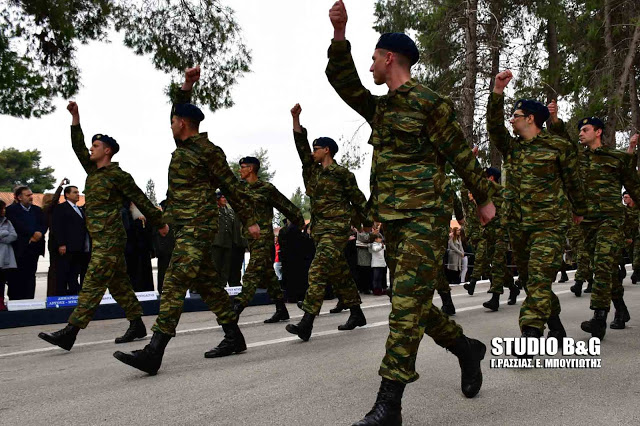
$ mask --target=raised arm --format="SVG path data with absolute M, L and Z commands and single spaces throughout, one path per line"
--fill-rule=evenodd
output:
M 79 110 L 76 102 L 70 101 L 67 107 L 68 110 L 72 116 L 71 135 L 72 147 L 78 159 L 85 170 L 88 174 L 96 170 L 97 166 L 90 161 L 90 154 L 85 144 L 84 135 L 80 125 Z
M 296 104 L 291 110 L 293 122 L 294 138 L 295 146 L 302 164 L 303 172 L 303 179 L 306 186 L 315 170 L 317 167 L 313 160 L 312 155 L 307 136 L 307 131 L 300 123 L 300 115 L 302 110 L 300 105 Z
M 185 71 L 185 80 L 180 90 L 174 93 L 174 97 L 172 100 L 173 104 L 171 109 L 170 120 L 173 115 L 176 105 L 180 104 L 191 103 L 192 89 L 194 85 L 200 78 L 200 73 L 201 71 L 199 66 L 191 68 L 187 68 Z
M 513 139 L 504 125 L 504 97 L 503 93 L 504 89 L 511 80 L 513 76 L 510 70 L 506 70 L 496 75 L 494 87 L 493 91 L 490 95 L 489 102 L 487 109 L 487 129 L 489 134 L 490 142 L 500 151 L 503 156 L 507 156 L 511 149 L 513 143 Z
M 279 191 L 275 186 L 268 184 L 269 190 L 269 200 L 274 208 L 281 212 L 287 218 L 301 230 L 305 223 L 301 210 Z

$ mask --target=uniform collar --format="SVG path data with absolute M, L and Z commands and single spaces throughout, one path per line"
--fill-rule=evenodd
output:
M 195 142 L 203 138 L 208 140 L 208 136 L 207 132 L 203 132 L 196 135 L 192 136 L 184 140 L 177 142 L 177 146 L 190 144 L 191 142 Z
M 418 84 L 416 80 L 412 78 L 395 90 L 391 91 L 389 91 L 388 95 L 390 96 L 394 96 L 397 92 L 404 93 L 408 92 L 411 90 Z

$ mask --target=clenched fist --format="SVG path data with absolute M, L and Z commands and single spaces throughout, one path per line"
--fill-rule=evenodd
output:
M 506 70 L 497 74 L 495 78 L 495 82 L 493 92 L 501 95 L 504 89 L 512 79 L 513 75 L 510 70 Z

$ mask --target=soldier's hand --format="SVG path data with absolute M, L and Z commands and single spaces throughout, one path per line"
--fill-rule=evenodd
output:
M 483 206 L 477 206 L 477 214 L 480 221 L 483 226 L 489 223 L 495 216 L 496 211 L 493 202 L 489 202 L 489 203 Z
M 200 78 L 200 68 L 201 67 L 197 66 L 192 68 L 187 68 L 185 71 L 185 81 L 182 87 L 184 91 L 185 90 L 190 90 L 193 86 Z
M 347 12 L 344 4 L 342 0 L 337 0 L 334 4 L 330 10 L 329 13 L 330 20 L 334 28 L 334 40 L 343 40 L 347 22 L 348 18 Z
M 550 115 L 551 121 L 556 124 L 559 120 L 558 115 L 558 111 L 557 102 L 558 101 L 554 100 L 552 102 L 547 105 Z
M 158 229 L 158 233 L 163 237 L 164 237 L 168 234 L 169 230 L 169 226 L 170 225 L 166 224 L 164 226 Z
M 259 238 L 260 228 L 258 224 L 257 223 L 248 227 L 248 231 L 250 235 L 253 239 L 257 239 Z
M 67 110 L 72 114 L 70 115 L 75 116 L 79 115 L 79 111 L 77 103 L 73 101 L 69 101 L 68 105 L 67 106 Z
M 577 225 L 581 223 L 583 219 L 583 216 L 578 216 L 574 214 L 573 215 L 573 223 Z
M 299 119 L 299 117 L 301 113 L 302 110 L 300 105 L 298 102 L 291 110 L 291 114 L 294 119 L 294 120 Z
M 513 76 L 512 72 L 508 69 L 497 74 L 495 78 L 494 89 L 494 93 L 501 94 L 510 81 L 512 80 Z

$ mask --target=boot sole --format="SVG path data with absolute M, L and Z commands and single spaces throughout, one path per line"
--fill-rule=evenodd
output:
M 352 327 L 350 326 L 347 327 L 342 325 L 340 326 L 338 326 L 338 330 L 343 331 L 349 331 L 354 329 L 357 327 L 361 327 L 366 325 L 367 324 L 365 320 L 364 322 L 355 324 Z
M 120 351 L 116 351 L 113 355 L 116 359 L 123 363 L 140 371 L 143 371 L 151 376 L 155 376 L 158 370 L 151 370 L 143 368 L 136 364 L 136 359 L 130 355 Z
M 38 334 L 38 337 L 47 342 L 55 346 L 57 346 L 69 352 L 72 348 L 74 343 L 75 343 L 75 338 L 74 341 L 67 347 L 66 345 L 64 346 L 60 344 L 54 340 L 49 336 L 46 334 L 42 332 Z
M 495 312 L 499 310 L 499 307 L 487 306 L 487 305 L 483 303 L 483 307 L 485 307 L 485 308 Z
M 115 339 L 115 344 L 129 343 L 135 341 L 136 339 L 140 339 L 144 338 L 148 335 L 146 331 L 145 331 L 143 335 L 137 335 L 130 339 L 126 339 L 118 338 Z
M 213 354 L 210 353 L 212 352 L 205 352 L 204 357 L 209 359 L 216 358 L 224 357 L 242 353 L 246 351 L 247 349 L 245 345 L 244 349 L 236 349 L 229 353 Z
M 311 335 L 310 333 L 309 336 L 301 336 L 295 325 L 291 324 L 290 324 L 285 327 L 286 331 L 292 334 L 296 335 L 302 340 L 306 342 L 310 339 Z

